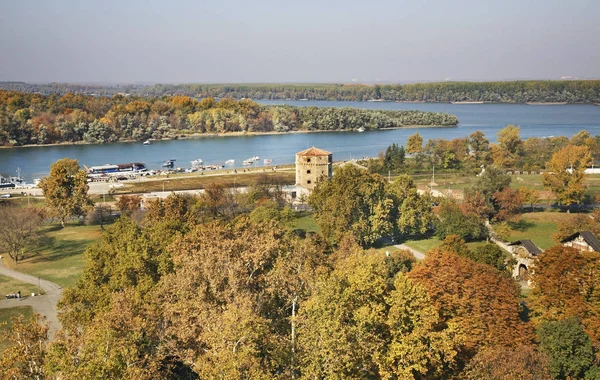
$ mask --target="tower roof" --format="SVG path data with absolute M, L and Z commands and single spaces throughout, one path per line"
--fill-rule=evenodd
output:
M 297 153 L 298 156 L 327 156 L 333 153 L 314 147 L 313 145 L 313 147 Z

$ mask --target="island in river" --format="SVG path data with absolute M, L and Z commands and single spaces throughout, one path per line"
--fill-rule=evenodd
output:
M 199 100 L 185 96 L 144 98 L 118 95 L 109 98 L 77 94 L 55 95 L 46 95 L 0 90 L 0 146 L 44 145 L 62 143 L 102 143 L 120 141 L 144 141 L 150 139 L 172 139 L 184 136 L 207 134 L 256 133 L 277 133 L 297 131 L 337 131 L 394 129 L 409 126 L 458 126 L 458 118 L 452 114 L 417 110 L 380 110 L 343 107 L 301 107 L 286 105 L 262 105 L 247 99 L 239 100 L 228 98 L 217 101 L 211 98 Z

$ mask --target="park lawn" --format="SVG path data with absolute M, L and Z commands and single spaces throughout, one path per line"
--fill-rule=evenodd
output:
M 512 241 L 529 239 L 533 241 L 537 246 L 543 249 L 547 249 L 557 244 L 551 236 L 558 231 L 558 223 L 562 221 L 567 221 L 573 218 L 572 214 L 556 212 L 540 212 L 538 213 L 531 213 L 523 214 L 520 223 L 509 223 L 513 229 L 507 240 Z
M 33 310 L 31 306 L 16 306 L 16 307 L 4 309 L 0 309 L 0 353 L 10 346 L 9 341 L 5 340 L 3 336 L 5 332 L 10 331 L 12 325 L 11 318 L 21 315 L 25 315 L 28 319 L 33 317 Z
M 293 228 L 298 229 L 304 230 L 306 232 L 315 232 L 321 234 L 321 229 L 315 222 L 313 218 L 311 213 L 300 212 L 295 215 L 297 215 L 296 219 L 292 222 L 293 224 Z
M 157 179 L 135 182 L 135 181 L 126 182 L 124 187 L 115 189 L 114 194 L 142 193 L 163 191 L 163 186 L 165 191 L 191 190 L 202 189 L 211 184 L 217 184 L 228 188 L 241 187 L 246 187 L 254 183 L 260 178 L 264 176 L 276 178 L 286 185 L 295 183 L 295 171 L 276 171 L 278 172 L 257 170 L 249 173 L 238 170 L 238 174 L 208 175 L 171 175 L 169 178 Z
M 403 243 L 409 247 L 418 251 L 425 254 L 431 249 L 438 247 L 442 243 L 440 239 L 436 237 L 433 237 L 428 239 L 414 240 L 409 240 Z
M 30 254 L 26 254 L 24 259 L 17 264 L 10 260 L 4 260 L 6 266 L 19 271 L 54 282 L 63 287 L 72 287 L 79 278 L 83 270 L 85 259 L 83 253 L 88 246 L 100 238 L 102 231 L 100 226 L 68 225 L 64 229 L 55 226 L 47 227 L 45 236 L 38 247 L 33 250 Z
M 23 297 L 32 293 L 39 293 L 38 287 L 34 285 L 26 283 L 7 277 L 0 275 L 0 297 L 4 300 L 5 295 L 11 293 L 16 293 L 20 290 Z M 5 256 L 3 258 L 4 262 L 11 259 Z

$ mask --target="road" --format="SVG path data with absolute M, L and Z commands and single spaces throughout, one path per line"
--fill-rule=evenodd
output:
M 410 247 L 404 244 L 398 244 L 400 245 L 395 245 L 393 246 L 399 249 L 402 249 L 410 251 L 417 260 L 422 260 L 425 258 L 425 254 Z
M 6 299 L 0 302 L 0 309 L 21 306 L 31 306 L 34 312 L 45 317 L 49 325 L 49 338 L 52 339 L 54 335 L 61 327 L 57 317 L 57 303 L 61 298 L 63 290 L 61 286 L 52 282 L 45 280 L 7 268 L 3 265 L 2 261 L 5 257 L 0 258 L 0 275 L 8 277 L 40 287 L 44 290 L 45 294 L 40 296 L 33 296 L 22 294 L 21 300 L 13 299 Z

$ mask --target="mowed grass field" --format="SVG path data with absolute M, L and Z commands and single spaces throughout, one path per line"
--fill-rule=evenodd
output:
M 540 212 L 538 213 L 531 213 L 523 214 L 520 222 L 513 223 L 509 223 L 512 229 L 512 231 L 507 240 L 512 241 L 528 239 L 533 241 L 539 247 L 543 249 L 549 248 L 557 244 L 553 239 L 552 235 L 558 231 L 558 223 L 563 222 L 567 222 L 573 218 L 573 214 L 562 212 Z
M 12 327 L 11 319 L 20 315 L 23 315 L 27 318 L 33 318 L 33 311 L 31 306 L 17 306 L 17 307 L 6 309 L 0 309 L 0 355 L 5 349 L 9 347 L 10 343 L 6 340 L 3 337 L 5 333 L 10 331 Z
M 124 187 L 116 189 L 114 193 L 119 194 L 154 192 L 163 191 L 163 186 L 165 191 L 189 190 L 202 189 L 211 184 L 217 184 L 229 188 L 249 186 L 261 178 L 266 177 L 274 181 L 279 181 L 286 185 L 295 183 L 295 171 L 291 170 L 272 171 L 268 170 L 263 171 L 254 169 L 252 172 L 243 172 L 239 169 L 237 174 L 209 175 L 175 175 L 149 180 L 144 180 L 127 182 Z
M 54 282 L 64 287 L 72 287 L 79 278 L 83 269 L 85 259 L 83 253 L 89 245 L 100 238 L 102 231 L 100 226 L 67 225 L 64 229 L 54 226 L 46 227 L 45 235 L 38 247 L 26 254 L 23 260 L 16 264 L 11 260 L 4 260 L 4 264 L 10 268 Z
M 38 287 L 34 285 L 26 283 L 7 277 L 0 275 L 0 302 L 5 299 L 5 295 L 15 293 L 17 293 L 20 289 L 22 296 L 29 295 L 32 293 L 39 293 Z M 10 258 L 6 256 L 3 256 L 3 262 L 6 263 L 6 260 L 10 260 Z

